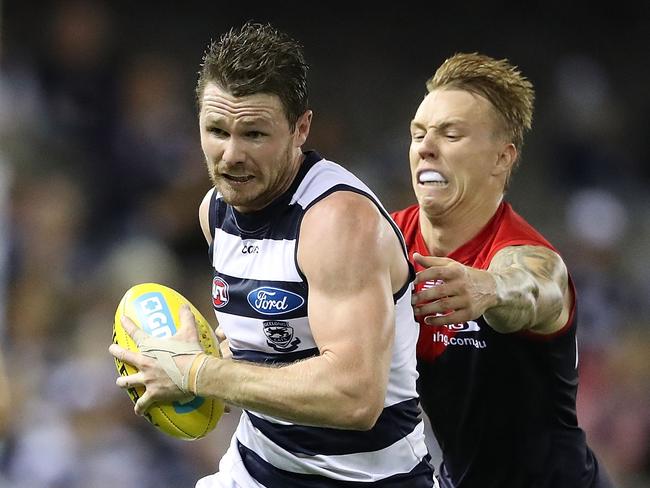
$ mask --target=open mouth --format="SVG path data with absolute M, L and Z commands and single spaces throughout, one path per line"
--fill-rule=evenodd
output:
M 425 170 L 418 173 L 418 183 L 423 185 L 432 186 L 443 186 L 449 183 L 442 174 L 436 171 L 432 170 Z
M 253 179 L 255 177 L 250 175 L 241 176 L 237 176 L 225 174 L 221 175 L 227 180 L 231 182 L 238 183 L 245 183 Z

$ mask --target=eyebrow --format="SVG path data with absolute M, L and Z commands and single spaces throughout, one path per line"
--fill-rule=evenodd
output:
M 245 116 L 238 120 L 236 124 L 246 126 L 267 125 L 272 125 L 272 122 L 267 119 L 268 118 L 257 116 Z M 218 123 L 226 119 L 224 115 L 218 113 L 206 114 L 206 123 Z
M 243 125 L 247 125 L 266 124 L 270 124 L 269 120 L 263 117 L 249 117 L 239 121 L 239 123 Z
M 434 128 L 437 132 L 441 132 L 451 127 L 465 125 L 465 123 L 462 119 L 456 118 L 446 120 L 442 121 L 439 125 L 434 125 L 428 126 Z M 410 125 L 411 129 L 420 128 L 424 129 L 428 127 L 424 124 L 415 120 L 412 120 Z

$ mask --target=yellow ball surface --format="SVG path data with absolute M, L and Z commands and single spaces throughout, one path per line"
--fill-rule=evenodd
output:
M 159 338 L 172 337 L 182 327 L 179 313 L 181 305 L 188 304 L 196 320 L 199 337 L 202 347 L 207 354 L 221 357 L 219 346 L 210 330 L 210 325 L 202 315 L 189 301 L 176 291 L 163 285 L 154 283 L 144 283 L 133 286 L 125 293 L 116 310 L 113 332 L 113 342 L 126 349 L 138 352 L 137 346 L 123 328 L 121 322 L 122 316 L 127 316 L 141 329 L 150 335 Z M 203 437 L 215 428 L 224 410 L 224 404 L 220 400 L 196 396 L 191 402 L 183 404 L 177 402 L 156 404 L 148 409 L 145 416 L 157 429 L 173 437 L 188 440 L 194 440 Z M 136 368 L 115 358 L 115 362 L 118 373 L 124 377 L 138 372 Z M 128 388 L 127 392 L 134 404 L 144 392 L 144 387 Z

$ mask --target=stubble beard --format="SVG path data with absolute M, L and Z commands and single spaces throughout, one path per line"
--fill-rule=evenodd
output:
M 253 193 L 244 194 L 234 189 L 225 181 L 223 177 L 218 177 L 215 166 L 206 161 L 210 180 L 213 186 L 227 204 L 237 207 L 252 207 L 255 209 L 262 209 L 286 190 L 284 187 L 281 191 L 277 191 L 276 185 L 290 186 L 276 178 L 275 184 L 269 185 Z M 280 164 L 288 171 L 292 154 L 293 145 L 289 142 L 286 147 L 281 157 L 274 162 L 276 166 Z M 268 195 L 271 190 L 273 195 Z

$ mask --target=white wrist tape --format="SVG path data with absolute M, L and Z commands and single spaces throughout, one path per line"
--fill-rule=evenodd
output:
M 188 378 L 191 367 L 184 373 L 180 371 L 173 358 L 180 356 L 192 355 L 197 355 L 203 352 L 199 344 L 192 344 L 172 339 L 161 339 L 149 337 L 137 344 L 140 352 L 146 356 L 156 359 L 176 386 L 183 392 L 190 395 L 195 395 L 189 389 Z
M 188 374 L 183 379 L 187 378 L 187 391 L 191 392 L 194 395 L 198 395 L 198 382 L 199 376 L 209 357 L 206 353 L 199 353 L 194 359 L 189 369 Z

